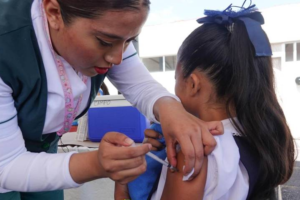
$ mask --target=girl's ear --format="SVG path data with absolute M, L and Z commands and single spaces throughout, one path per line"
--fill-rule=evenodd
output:
M 187 91 L 190 97 L 194 97 L 199 95 L 201 88 L 201 84 L 200 77 L 194 73 L 193 73 L 188 77 L 187 82 Z

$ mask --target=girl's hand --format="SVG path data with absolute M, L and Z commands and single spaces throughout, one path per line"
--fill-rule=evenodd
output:
M 145 137 L 143 144 L 144 143 L 148 143 L 152 145 L 151 151 L 152 149 L 152 151 L 156 151 L 160 150 L 165 147 L 162 143 L 157 140 L 162 138 L 162 135 L 155 131 L 151 129 L 147 129 L 144 131 Z
M 103 138 L 100 144 L 98 152 L 99 166 L 103 171 L 106 177 L 108 177 L 117 182 L 121 184 L 125 184 L 133 180 L 146 171 L 146 167 L 145 154 L 150 151 L 152 145 L 148 144 L 144 144 L 140 146 L 129 147 L 135 143 L 129 138 L 125 135 L 120 133 L 114 132 L 108 132 Z
M 119 183 L 115 182 L 115 186 L 114 199 L 117 200 L 130 200 L 130 197 L 127 184 L 123 185 Z

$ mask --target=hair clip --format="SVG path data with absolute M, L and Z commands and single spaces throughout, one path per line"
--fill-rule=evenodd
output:
M 249 37 L 254 47 L 256 52 L 256 56 L 271 56 L 272 52 L 270 44 L 267 37 L 262 28 L 261 25 L 264 24 L 264 19 L 261 13 L 257 9 L 255 3 L 253 6 L 251 0 L 250 6 L 246 8 L 244 6 L 247 0 L 245 0 L 242 7 L 230 5 L 223 11 L 211 10 L 205 10 L 204 15 L 205 13 L 206 17 L 201 18 L 196 21 L 201 24 L 210 23 L 216 23 L 222 25 L 229 26 L 229 30 L 231 30 L 230 27 L 237 21 L 242 21 L 245 25 Z M 234 7 L 239 8 L 239 11 L 234 11 L 233 9 Z

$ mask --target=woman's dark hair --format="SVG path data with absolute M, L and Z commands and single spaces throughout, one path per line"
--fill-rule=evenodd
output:
M 292 136 L 283 112 L 277 100 L 274 87 L 274 78 L 271 57 L 256 57 L 254 48 L 249 38 L 245 25 L 241 21 L 237 21 L 231 27 L 217 24 L 205 24 L 198 28 L 190 34 L 183 44 L 180 50 L 179 61 L 182 65 L 183 75 L 186 79 L 195 69 L 205 74 L 213 84 L 218 98 L 226 101 L 227 114 L 232 118 L 235 114 L 241 125 L 241 127 L 232 119 L 234 125 L 248 142 L 259 158 L 260 162 L 260 176 L 251 199 L 265 199 L 269 197 L 271 192 L 276 186 L 285 182 L 289 179 L 292 173 L 295 158 L 294 145 Z M 231 106 L 234 106 L 235 113 L 232 113 Z
M 119 11 L 122 10 L 138 10 L 143 6 L 149 8 L 150 4 L 150 0 L 57 0 L 60 6 L 61 12 L 63 19 L 66 24 L 70 24 L 71 23 L 73 18 L 79 17 L 91 19 L 101 16 L 101 12 L 102 13 L 109 10 Z

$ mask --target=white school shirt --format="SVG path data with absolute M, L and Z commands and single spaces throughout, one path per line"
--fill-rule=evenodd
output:
M 207 172 L 207 177 L 205 186 L 203 200 L 245 200 L 247 197 L 249 189 L 249 179 L 248 174 L 244 166 L 240 160 L 240 156 L 238 147 L 232 135 L 239 135 L 237 130 L 233 126 L 230 121 L 230 118 L 222 121 L 224 128 L 224 134 L 219 136 L 214 137 L 217 143 L 216 147 L 211 154 L 207 157 L 208 161 Z M 160 200 L 162 195 L 166 180 L 167 174 L 167 167 L 163 166 L 157 190 L 152 196 L 151 200 Z
M 31 192 L 56 190 L 76 187 L 81 186 L 72 179 L 69 170 L 69 162 L 70 158 L 73 153 L 56 154 L 38 153 L 31 153 L 26 150 L 22 133 L 18 125 L 17 117 L 7 121 L 17 114 L 12 95 L 13 90 L 0 79 L 0 183 L 0 193 L 5 193 L 11 191 Z M 109 71 L 107 76 L 112 83 L 117 87 L 131 104 L 135 106 L 152 121 L 156 121 L 153 111 L 154 103 L 160 98 L 166 96 L 172 97 L 179 100 L 177 97 L 171 94 L 151 77 L 146 68 L 137 56 L 133 56 L 117 66 L 115 66 Z M 43 19 L 40 5 L 42 0 L 34 0 L 32 5 L 31 12 L 32 20 L 38 43 L 41 53 L 47 77 L 48 94 L 48 98 L 45 123 L 43 133 L 45 134 L 59 131 L 63 126 L 65 107 L 64 94 L 53 57 L 48 43 L 46 34 L 43 28 Z M 83 98 L 78 113 L 81 113 L 88 105 L 88 99 L 90 95 L 91 83 L 91 79 L 89 78 L 86 86 L 70 65 L 63 59 L 64 66 L 70 82 L 75 100 L 83 93 Z M 131 43 L 123 56 L 125 58 L 137 52 Z

